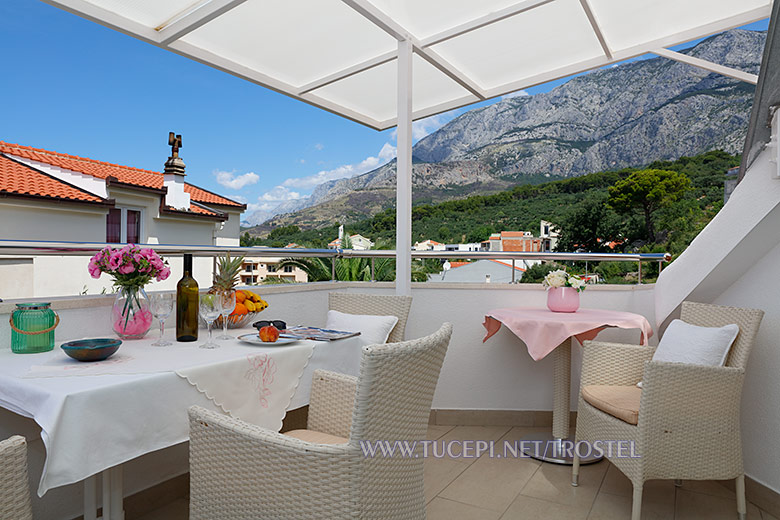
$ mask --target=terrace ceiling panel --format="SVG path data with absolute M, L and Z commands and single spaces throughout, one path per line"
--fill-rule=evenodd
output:
M 702 37 L 748 23 L 769 16 L 771 1 L 761 0 L 588 0 L 610 48 L 618 52 L 642 46 L 654 41 L 668 41 L 667 46 Z
M 425 1 L 417 0 L 371 0 L 374 5 L 393 19 L 420 41 L 434 35 L 516 4 L 520 0 L 429 0 Z
M 578 0 L 557 0 L 519 15 L 511 17 L 433 46 L 434 50 L 488 91 L 511 83 L 520 85 L 514 89 L 521 88 L 523 80 L 564 68 L 573 63 L 587 63 L 604 56 L 604 52 L 584 9 Z
M 318 89 L 313 92 L 316 96 L 366 115 L 378 121 L 385 121 L 393 119 L 397 116 L 397 59 Z M 422 110 L 429 107 L 450 103 L 456 100 L 464 100 L 462 104 L 476 102 L 477 98 L 425 60 L 415 54 L 413 58 L 413 75 L 415 79 L 412 93 L 413 111 Z
M 123 17 L 150 28 L 155 28 L 163 26 L 209 1 L 207 0 L 167 0 L 163 1 L 157 0 L 85 0 L 90 4 L 115 13 Z
M 182 38 L 183 42 L 297 87 L 396 49 L 397 41 L 339 0 L 250 0 L 225 13 Z

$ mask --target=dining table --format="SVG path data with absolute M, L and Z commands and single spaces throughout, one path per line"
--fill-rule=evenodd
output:
M 503 325 L 523 342 L 533 360 L 538 361 L 553 353 L 553 398 L 551 434 L 530 435 L 524 438 L 521 447 L 526 455 L 542 461 L 557 464 L 572 464 L 572 448 L 574 444 L 570 436 L 571 359 L 573 343 L 596 339 L 597 334 L 608 327 L 640 330 L 640 344 L 646 345 L 653 332 L 648 320 L 643 316 L 635 313 L 604 309 L 580 308 L 574 312 L 554 312 L 546 308 L 518 307 L 492 309 L 486 313 L 483 324 L 486 331 L 483 343 L 498 332 Z M 597 452 L 589 450 L 587 456 L 581 457 L 581 464 L 595 463 L 602 458 Z
M 0 349 L 0 407 L 32 419 L 40 426 L 46 457 L 37 492 L 41 497 L 50 489 L 78 482 L 84 482 L 84 519 L 95 520 L 97 508 L 97 475 L 101 475 L 103 520 L 119 520 L 123 518 L 122 464 L 142 455 L 187 441 L 189 433 L 188 407 L 196 404 L 275 431 L 280 430 L 286 411 L 308 404 L 313 370 L 324 369 L 358 376 L 362 348 L 366 342 L 359 336 L 333 341 L 300 340 L 268 345 L 258 341 L 255 329 L 231 329 L 232 339 L 218 341 L 219 347 L 212 349 L 197 348 L 203 341 L 174 344 L 162 347 L 152 345 L 156 337 L 124 341 L 116 353 L 104 361 L 80 362 L 70 358 L 59 348 L 38 354 L 15 354 L 9 349 Z M 244 334 L 247 341 L 236 339 Z

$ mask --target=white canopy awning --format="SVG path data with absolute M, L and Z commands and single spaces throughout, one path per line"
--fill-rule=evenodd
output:
M 43 0 L 48 3 L 188 57 L 380 130 L 397 125 L 398 41 L 409 41 L 412 48 L 412 119 L 417 119 L 702 37 L 770 16 L 771 0 L 162 0 Z

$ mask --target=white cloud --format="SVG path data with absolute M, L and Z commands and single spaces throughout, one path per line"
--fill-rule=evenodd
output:
M 265 202 L 267 203 L 251 203 L 247 204 L 247 215 L 251 214 L 258 211 L 269 212 L 273 210 L 278 204 L 272 204 Z
M 524 90 L 520 90 L 501 96 L 501 100 L 512 99 L 510 98 L 529 96 L 528 92 Z
M 302 189 L 311 189 L 318 185 L 331 180 L 353 177 L 372 170 L 386 163 L 395 157 L 396 153 L 396 149 L 391 143 L 385 143 L 382 148 L 376 156 L 370 156 L 358 163 L 343 165 L 331 170 L 324 170 L 310 176 L 299 178 L 288 178 L 282 183 L 282 187 L 288 187 Z
M 320 151 L 324 149 L 326 147 L 321 143 L 316 143 L 314 146 L 314 148 L 318 151 Z
M 259 176 L 253 172 L 249 172 L 236 176 L 235 172 L 219 171 L 215 171 L 214 174 L 218 183 L 227 188 L 235 190 L 239 190 L 248 185 L 256 184 L 259 180 Z
M 289 200 L 296 200 L 304 197 L 299 192 L 293 191 L 284 186 L 279 185 L 258 197 L 258 201 L 273 202 L 281 202 Z

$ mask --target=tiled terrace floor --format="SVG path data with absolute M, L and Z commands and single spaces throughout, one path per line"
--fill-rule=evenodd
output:
M 631 501 L 631 483 L 607 461 L 581 467 L 579 488 L 570 487 L 571 467 L 543 464 L 531 459 L 500 459 L 483 456 L 478 459 L 427 459 L 425 471 L 428 520 L 613 520 L 630 519 Z M 643 520 L 736 520 L 736 501 L 733 493 L 718 483 L 686 481 L 677 489 L 672 481 L 650 481 L 644 487 Z M 545 432 L 549 429 L 491 426 L 430 426 L 429 438 L 433 440 L 518 440 L 529 433 Z M 186 520 L 188 504 L 186 500 L 179 500 L 142 517 L 138 520 Z M 748 502 L 748 520 L 778 520 L 771 515 Z

